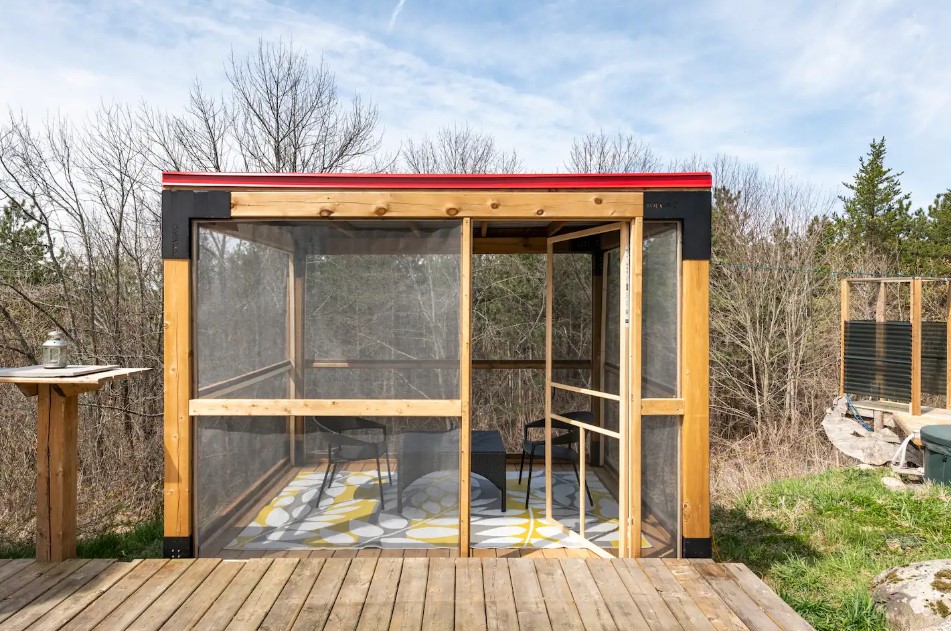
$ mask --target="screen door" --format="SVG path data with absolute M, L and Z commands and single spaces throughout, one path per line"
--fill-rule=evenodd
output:
M 614 223 L 551 237 L 547 242 L 546 289 L 546 359 L 545 436 L 546 518 L 566 532 L 573 541 L 601 556 L 625 557 L 634 555 L 630 541 L 640 540 L 637 516 L 631 510 L 638 505 L 639 479 L 636 454 L 632 454 L 632 432 L 639 428 L 639 389 L 632 393 L 632 385 L 640 382 L 632 372 L 632 341 L 639 332 L 639 322 L 632 322 L 631 312 L 637 312 L 638 290 L 632 291 L 632 281 L 639 281 L 637 264 L 632 267 L 632 236 L 640 243 L 641 219 L 631 222 Z M 566 371 L 553 368 L 560 360 L 580 355 L 590 357 L 589 371 Z M 578 332 L 587 327 L 590 331 L 588 338 Z

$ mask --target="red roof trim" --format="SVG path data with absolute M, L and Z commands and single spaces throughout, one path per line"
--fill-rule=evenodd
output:
M 206 189 L 217 188 L 384 189 L 601 189 L 624 188 L 712 188 L 711 173 L 634 173 L 612 174 L 479 174 L 469 175 L 447 174 L 311 174 L 289 173 L 219 173 L 163 172 L 162 185 L 166 187 L 182 187 Z

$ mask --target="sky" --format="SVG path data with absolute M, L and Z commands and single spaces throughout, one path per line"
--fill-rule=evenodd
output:
M 87 1 L 3 0 L 0 18 L 0 103 L 38 120 L 53 113 L 81 119 L 102 103 L 148 103 L 177 112 L 195 78 L 212 91 L 224 90 L 224 61 L 232 50 L 239 55 L 255 49 L 258 39 L 287 39 L 334 70 L 342 94 L 370 99 L 379 107 L 386 149 L 444 126 L 463 123 L 494 136 L 502 147 L 517 149 L 528 172 L 562 171 L 573 137 L 599 131 L 637 134 L 666 160 L 725 154 L 759 166 L 767 173 L 781 172 L 839 194 L 874 137 L 887 137 L 887 164 L 904 173 L 902 181 L 917 207 L 951 186 L 951 10 L 945 0 L 720 0 L 708 2 L 685 0 L 454 0 L 381 0 L 377 1 L 233 0 L 200 3 L 181 0 L 91 0 Z

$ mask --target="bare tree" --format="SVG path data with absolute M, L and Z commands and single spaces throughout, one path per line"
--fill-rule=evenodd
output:
M 394 163 L 396 170 L 413 173 L 453 173 L 466 174 L 489 173 L 514 173 L 521 170 L 521 162 L 515 150 L 508 152 L 499 147 L 491 135 L 474 130 L 466 124 L 441 128 L 434 137 L 426 136 L 417 141 L 411 139 L 404 142 Z
M 380 144 L 376 130 L 378 117 L 377 108 L 356 96 L 348 103 L 342 103 L 334 74 L 322 63 L 313 67 L 305 53 L 282 41 L 272 44 L 260 41 L 256 53 L 243 58 L 232 55 L 225 72 L 232 90 L 236 137 L 246 169 L 264 171 L 322 172 L 351 170 L 373 154 Z
M 565 164 L 566 170 L 576 173 L 624 173 L 657 171 L 660 167 L 660 161 L 646 142 L 634 135 L 618 133 L 610 136 L 603 130 L 597 133 L 590 133 L 573 141 L 568 160 Z
M 153 164 L 164 169 L 217 171 L 234 170 L 273 172 L 333 172 L 371 170 L 380 144 L 377 107 L 358 95 L 347 101 L 342 98 L 335 76 L 325 64 L 313 65 L 305 52 L 288 42 L 267 43 L 261 40 L 255 52 L 242 58 L 232 52 L 224 71 L 231 91 L 220 97 L 211 96 L 198 81 L 194 82 L 184 113 L 167 115 L 143 104 L 139 117 L 149 138 Z

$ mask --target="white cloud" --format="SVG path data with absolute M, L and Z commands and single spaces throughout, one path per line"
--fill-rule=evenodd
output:
M 240 55 L 254 47 L 258 38 L 291 38 L 316 59 L 323 55 L 346 94 L 359 93 L 378 102 L 388 147 L 446 124 L 464 122 L 495 135 L 503 146 L 517 148 L 530 170 L 560 169 L 573 136 L 600 129 L 639 133 L 667 158 L 730 152 L 770 170 L 780 167 L 834 188 L 851 172 L 873 136 L 887 136 L 893 166 L 906 172 L 905 183 L 920 204 L 951 184 L 951 116 L 951 41 L 943 36 L 951 29 L 951 15 L 940 0 L 906 3 L 890 0 L 842 0 L 838 3 L 723 1 L 711 5 L 560 0 L 543 6 L 532 3 L 446 4 L 438 11 L 420 4 L 406 13 L 404 0 L 396 2 L 388 16 L 350 3 L 288 4 L 274 0 L 218 0 L 202 7 L 184 0 L 156 3 L 95 0 L 81 5 L 30 0 L 8 0 L 0 27 L 0 102 L 41 118 L 49 110 L 80 117 L 104 101 L 148 102 L 178 109 L 196 75 L 214 92 L 223 89 L 223 63 L 232 48 Z
M 390 19 L 388 25 L 388 31 L 392 31 L 400 14 L 402 11 L 407 0 L 398 0 L 398 1 L 391 14 Z

